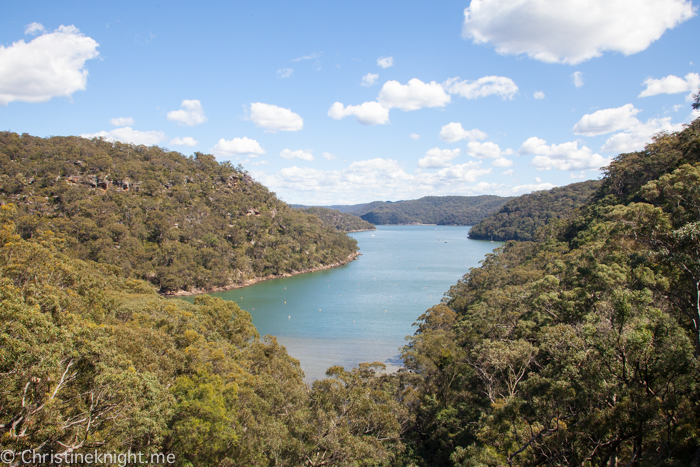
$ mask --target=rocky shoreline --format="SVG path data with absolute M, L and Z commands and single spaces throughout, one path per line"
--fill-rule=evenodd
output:
M 271 275 L 249 279 L 242 282 L 220 287 L 216 287 L 208 289 L 202 289 L 180 290 L 175 292 L 171 292 L 160 294 L 166 297 L 170 297 L 196 295 L 230 290 L 247 287 L 264 281 L 314 272 L 330 269 L 344 265 L 357 259 L 362 253 L 356 252 L 348 256 L 346 260 L 328 265 L 320 266 L 299 271 L 295 271 L 278 275 Z

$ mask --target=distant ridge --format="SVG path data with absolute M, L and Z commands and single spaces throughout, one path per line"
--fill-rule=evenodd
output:
M 405 200 L 393 202 L 387 201 L 376 201 L 364 204 L 324 206 L 323 207 L 355 215 L 373 224 L 386 225 L 432 224 L 443 225 L 475 225 L 490 214 L 497 211 L 507 202 L 514 198 L 491 195 L 482 195 L 480 196 L 429 196 L 414 200 Z M 310 206 L 296 205 L 291 205 L 296 208 L 307 208 Z

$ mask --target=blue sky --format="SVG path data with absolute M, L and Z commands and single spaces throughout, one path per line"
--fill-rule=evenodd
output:
M 241 165 L 286 202 L 306 204 L 350 204 L 378 200 L 413 199 L 428 195 L 515 195 L 598 177 L 602 168 L 618 153 L 641 149 L 658 131 L 675 131 L 699 115 L 691 113 L 690 96 L 700 88 L 700 27 L 697 5 L 688 0 L 469 0 L 465 1 L 233 2 L 3 2 L 0 26 L 0 129 L 40 136 L 82 135 L 164 147 L 190 156 L 196 151 L 215 154 L 219 160 Z

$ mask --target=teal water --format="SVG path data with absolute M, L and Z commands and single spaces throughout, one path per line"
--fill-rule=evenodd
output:
M 378 226 L 376 231 L 350 233 L 357 240 L 362 254 L 356 261 L 334 269 L 262 282 L 249 287 L 210 294 L 229 300 L 233 300 L 250 313 L 261 336 L 272 335 L 300 362 L 308 381 L 324 377 L 327 368 L 336 364 L 350 368 L 362 362 L 382 361 L 391 369 L 400 364 L 399 348 L 406 344 L 405 337 L 414 333 L 414 323 L 423 312 L 440 301 L 444 293 L 500 243 L 467 239 L 469 226 L 423 226 Z

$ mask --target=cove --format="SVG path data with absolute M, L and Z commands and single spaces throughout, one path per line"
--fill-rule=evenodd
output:
M 237 302 L 241 308 L 249 312 L 261 336 L 272 335 L 287 348 L 288 353 L 299 360 L 309 382 L 324 377 L 326 369 L 336 364 L 350 369 L 362 362 L 382 361 L 391 370 L 400 365 L 399 350 L 406 343 L 405 337 L 415 332 L 414 322 L 430 307 L 439 303 L 444 293 L 466 273 L 501 243 L 467 239 L 469 226 L 439 226 L 429 225 L 407 226 L 382 225 L 375 230 L 348 234 L 357 240 L 362 255 L 356 260 L 338 268 L 261 282 L 245 288 L 209 294 Z M 191 301 L 194 297 L 181 297 Z

